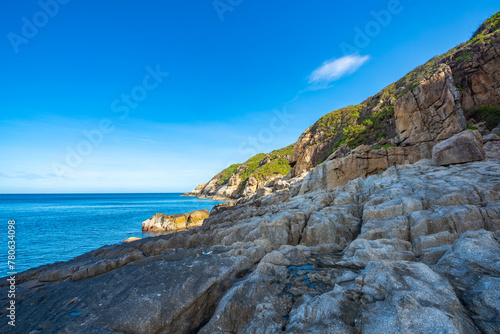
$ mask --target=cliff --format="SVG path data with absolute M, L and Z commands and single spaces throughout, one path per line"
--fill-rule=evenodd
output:
M 256 189 L 255 194 L 214 208 L 202 226 L 186 231 L 101 248 L 68 261 L 32 269 L 16 276 L 17 309 L 15 332 L 24 333 L 362 333 L 497 333 L 500 325 L 500 130 L 498 115 L 499 81 L 499 13 L 475 32 L 473 39 L 407 75 L 395 90 L 370 99 L 379 104 L 341 109 L 308 129 L 294 146 L 287 176 Z M 261 156 L 218 175 L 210 189 L 222 189 L 237 174 L 240 178 L 239 184 L 249 185 L 251 175 L 270 164 L 273 157 Z M 9 283 L 0 281 L 0 316 L 7 317 Z M 0 325 L 0 332 L 13 331 L 4 320 Z M 275 152 L 274 160 L 284 157 Z M 197 188 L 201 194 L 207 185 Z
M 357 105 L 347 107 L 328 113 L 307 129 L 292 147 L 285 148 L 287 155 L 281 162 L 289 161 L 290 169 L 284 167 L 271 174 L 259 174 L 260 178 L 256 183 L 252 169 L 247 169 L 245 181 L 241 179 L 240 165 L 233 165 L 217 175 L 207 184 L 199 186 L 188 195 L 206 197 L 249 198 L 257 194 L 257 189 L 263 188 L 260 193 L 268 193 L 274 191 L 274 183 L 280 179 L 287 181 L 308 172 L 333 154 L 337 156 L 347 155 L 346 151 L 366 144 L 375 150 L 383 148 L 398 147 L 386 152 L 373 152 L 375 156 L 386 155 L 390 161 L 385 167 L 367 171 L 366 176 L 383 171 L 391 165 L 407 162 L 414 162 L 424 158 L 430 158 L 432 147 L 437 143 L 465 129 L 468 120 L 470 126 L 478 125 L 486 130 L 490 130 L 500 122 L 500 35 L 499 28 L 500 14 L 498 13 L 483 23 L 470 40 L 458 46 L 418 67 L 396 82 L 386 87 L 380 92 Z M 261 160 L 266 156 L 262 154 L 249 159 L 244 165 L 259 159 L 259 166 L 265 166 L 268 161 Z M 345 178 L 346 182 L 353 178 Z M 267 182 L 270 178 L 274 182 Z
M 211 179 L 208 183 L 197 186 L 196 189 L 183 196 L 194 196 L 202 198 L 225 199 L 233 199 L 242 197 L 250 197 L 254 195 L 258 188 L 273 185 L 275 180 L 280 178 L 288 174 L 291 168 L 290 163 L 292 152 L 292 145 L 275 151 L 268 154 L 259 154 L 251 158 L 242 164 L 234 164 L 219 173 Z

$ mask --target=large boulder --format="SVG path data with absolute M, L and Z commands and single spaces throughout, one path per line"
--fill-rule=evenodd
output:
M 209 218 L 209 211 L 205 209 L 201 210 L 198 210 L 187 213 L 182 214 L 166 215 L 159 213 L 155 214 L 152 218 L 147 220 L 142 223 L 142 231 L 169 231 L 176 230 L 198 226 L 202 226 L 204 219 Z
M 432 157 L 433 163 L 436 165 L 446 165 L 484 160 L 485 156 L 485 152 L 483 148 L 483 144 L 481 134 L 476 130 L 466 130 L 438 144 L 433 148 Z

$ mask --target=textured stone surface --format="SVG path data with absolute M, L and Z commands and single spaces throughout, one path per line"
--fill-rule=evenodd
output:
M 419 83 L 416 88 L 397 100 L 394 104 L 396 125 L 399 137 L 401 141 L 404 145 L 411 145 L 424 142 L 435 141 L 446 139 L 466 128 L 466 120 L 459 99 L 458 91 L 455 86 L 451 68 L 447 65 L 443 65 L 439 70 L 434 73 L 431 77 Z
M 485 152 L 483 148 L 483 142 L 480 133 L 476 130 L 467 130 L 439 143 L 433 148 L 432 155 L 433 163 L 437 165 L 445 165 L 469 162 L 483 160 L 485 157 Z
M 16 329 L 20 334 L 38 330 L 44 333 L 277 333 L 496 333 L 498 327 L 500 260 L 500 159 L 489 158 L 481 161 L 443 167 L 433 165 L 428 158 L 413 164 L 391 167 L 381 174 L 353 180 L 334 189 L 321 182 L 311 190 L 300 193 L 303 181 L 265 197 L 227 207 L 204 221 L 203 226 L 187 231 L 102 248 L 69 261 L 33 269 L 18 276 L 18 325 Z M 0 284 L 0 316 L 4 316 L 7 301 L 5 283 Z M 500 147 L 491 141 L 486 147 L 488 157 L 497 157 Z M 1 322 L 0 331 L 7 331 L 6 322 Z

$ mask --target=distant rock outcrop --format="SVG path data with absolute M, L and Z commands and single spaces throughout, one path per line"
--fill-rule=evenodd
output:
M 198 210 L 183 214 L 166 215 L 159 213 L 156 214 L 151 218 L 147 220 L 142 223 L 142 231 L 170 231 L 188 228 L 202 225 L 203 220 L 209 217 L 209 211 L 205 209 L 201 210 Z

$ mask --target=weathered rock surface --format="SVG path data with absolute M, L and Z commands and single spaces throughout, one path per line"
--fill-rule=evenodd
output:
M 412 145 L 424 142 L 438 141 L 446 139 L 466 128 L 466 120 L 459 99 L 458 90 L 455 86 L 451 68 L 447 65 L 443 65 L 430 77 L 421 81 L 416 88 L 397 100 L 394 105 L 396 126 L 399 137 L 403 145 Z
M 324 163 L 319 165 L 309 172 L 302 185 L 301 193 L 318 189 L 318 187 L 328 188 L 332 188 L 345 185 L 348 181 L 361 177 L 366 177 L 372 175 L 380 174 L 392 166 L 414 163 L 422 159 L 426 159 L 431 157 L 432 144 L 428 143 L 424 143 L 417 146 L 405 147 L 391 147 L 374 150 L 369 145 L 362 145 L 351 151 L 343 150 L 342 156 L 338 156 L 337 151 Z
M 342 186 L 334 188 L 324 181 L 301 192 L 304 181 L 272 194 L 216 212 L 199 227 L 186 231 L 102 248 L 69 261 L 33 269 L 18 275 L 17 306 L 19 310 L 15 331 L 21 333 L 266 333 L 498 333 L 500 258 L 500 146 L 498 142 L 485 144 L 486 160 L 448 166 L 436 166 L 427 158 L 413 164 L 393 166 L 381 174 L 353 180 Z M 0 316 L 4 316 L 7 304 L 6 283 L 0 289 Z M 5 322 L 0 322 L 0 332 L 10 330 Z
M 439 143 L 433 148 L 432 157 L 433 163 L 437 165 L 445 165 L 469 162 L 483 160 L 485 157 L 485 152 L 483 148 L 483 141 L 480 133 L 476 130 L 467 130 Z
M 166 215 L 159 213 L 156 214 L 151 218 L 147 220 L 142 223 L 142 231 L 170 231 L 187 228 L 203 225 L 202 224 L 204 220 L 209 217 L 209 211 L 205 209 L 201 210 L 198 210 L 183 214 Z

